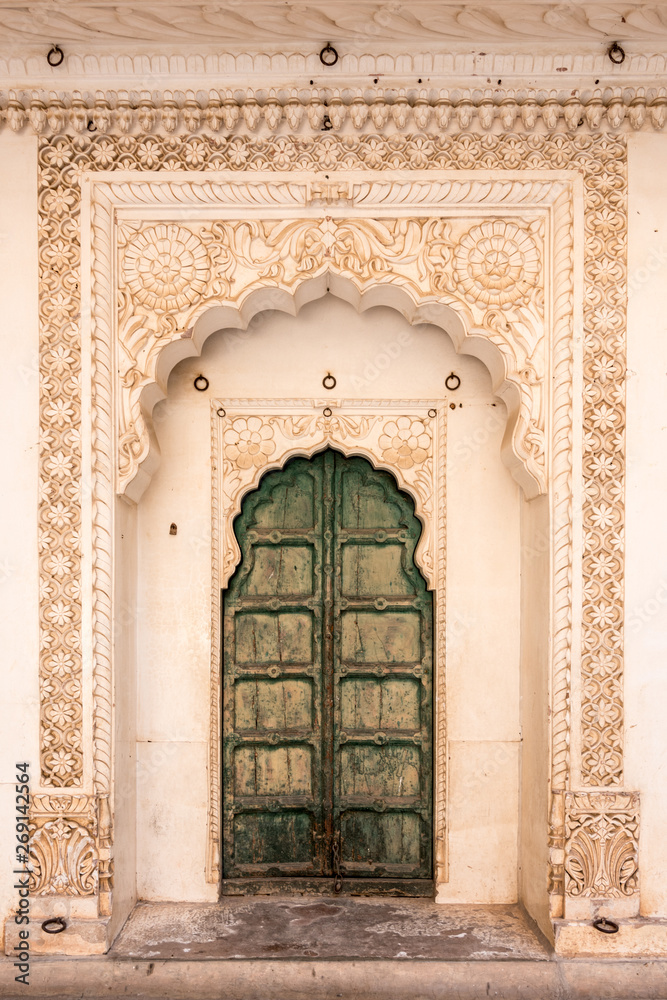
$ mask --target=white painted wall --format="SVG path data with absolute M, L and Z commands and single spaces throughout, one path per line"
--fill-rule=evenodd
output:
M 3 362 L 0 366 L 0 421 L 2 448 L 2 475 L 0 482 L 0 586 L 2 705 L 0 712 L 0 915 L 4 917 L 15 909 L 18 897 L 14 886 L 15 831 L 15 762 L 28 761 L 35 791 L 39 782 L 38 716 L 38 582 L 36 516 L 37 507 L 38 407 L 37 222 L 37 139 L 33 136 L 8 134 L 5 130 L 0 136 L 0 337 Z
M 448 645 L 447 668 L 450 775 L 450 883 L 440 891 L 441 901 L 505 903 L 517 899 L 519 728 L 519 489 L 499 458 L 506 413 L 492 395 L 487 371 L 476 358 L 456 356 L 449 338 L 434 326 L 411 327 L 397 311 L 379 306 L 359 315 L 352 306 L 330 295 L 303 308 L 297 317 L 275 312 L 259 315 L 246 333 L 226 330 L 209 338 L 201 358 L 182 362 L 170 376 L 168 397 L 153 414 L 162 455 L 159 469 L 139 506 L 138 725 L 138 761 L 152 776 L 139 795 L 138 894 L 143 899 L 215 899 L 218 889 L 204 882 L 209 694 L 210 576 L 210 398 L 215 397 L 322 397 L 322 376 L 331 370 L 337 378 L 336 396 L 347 398 L 445 398 L 444 379 L 454 369 L 461 375 L 462 387 L 450 397 L 458 406 L 448 412 Z M 202 371 L 211 383 L 207 393 L 196 392 L 192 380 Z M 178 535 L 169 536 L 170 523 L 178 524 Z
M 641 882 L 641 913 L 646 916 L 667 916 L 667 728 L 664 721 L 667 705 L 667 402 L 667 191 L 665 184 L 667 149 L 664 135 L 642 134 L 629 136 L 629 288 L 627 412 L 627 446 L 626 663 L 625 686 L 626 722 L 626 787 L 641 792 L 640 874 Z

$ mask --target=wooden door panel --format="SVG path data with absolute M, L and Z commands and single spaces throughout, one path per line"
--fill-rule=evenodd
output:
M 372 468 L 365 460 L 337 458 L 334 495 L 337 499 L 335 549 L 336 575 L 341 584 L 336 599 L 334 759 L 335 771 L 334 816 L 341 833 L 341 857 L 345 874 L 361 877 L 430 878 L 432 869 L 431 852 L 432 753 L 431 744 L 432 598 L 412 559 L 421 528 L 410 500 L 399 493 L 392 476 Z
M 405 596 L 414 594 L 414 588 L 407 574 L 402 570 L 402 559 L 404 555 L 404 546 L 377 542 L 358 544 L 349 542 L 342 548 L 342 562 L 341 587 L 342 595 L 346 597 L 366 597 L 380 594 Z
M 346 610 L 341 613 L 341 659 L 343 664 L 354 666 L 364 663 L 372 665 L 401 663 L 420 664 L 422 658 L 421 639 L 421 617 L 418 611 L 375 610 Z M 378 604 L 387 604 L 386 599 L 378 598 Z
M 338 870 L 337 849 L 343 876 L 358 878 L 425 879 L 431 878 L 431 676 L 432 602 L 412 555 L 421 530 L 410 500 L 399 492 L 391 475 L 329 450 L 311 460 L 295 459 L 281 471 L 267 474 L 257 491 L 247 498 L 235 526 L 243 559 L 224 598 L 223 790 L 225 841 L 223 864 L 225 879 L 288 877 L 332 877 Z
M 322 684 L 322 574 L 314 568 L 322 565 L 322 471 L 302 459 L 281 472 L 267 474 L 258 491 L 247 498 L 235 527 L 242 554 L 241 563 L 224 597 L 223 744 L 223 813 L 225 841 L 223 859 L 224 877 L 323 875 L 327 870 L 323 841 Z
M 378 680 L 365 677 L 347 677 L 340 682 L 341 714 L 341 727 L 346 731 L 368 728 L 372 730 L 382 730 L 393 729 L 412 733 L 420 729 L 421 723 L 420 718 L 421 692 L 419 680 L 406 678 Z
M 356 877 L 387 875 L 393 877 L 412 877 L 414 870 L 420 866 L 420 817 L 412 812 L 379 812 L 358 810 L 342 813 L 341 856 L 347 874 Z
M 257 545 L 254 549 L 253 565 L 246 580 L 245 593 L 250 596 L 279 596 L 310 595 L 313 591 L 313 546 L 277 545 L 274 541 L 272 545 Z
M 294 732 L 310 733 L 313 728 L 313 683 L 311 679 L 285 678 L 280 680 L 270 681 L 256 679 L 237 681 L 235 685 L 234 720 L 234 728 L 239 734 L 248 731 Z

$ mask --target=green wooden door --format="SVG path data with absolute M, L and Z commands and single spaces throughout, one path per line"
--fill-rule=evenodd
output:
M 373 469 L 369 462 L 328 450 L 312 459 L 294 459 L 280 471 L 266 474 L 259 489 L 246 499 L 235 526 L 243 559 L 224 596 L 223 736 L 224 892 L 261 891 L 297 878 L 303 888 L 348 888 L 352 891 L 428 892 L 432 871 L 432 598 L 412 558 L 421 528 L 409 499 L 399 492 L 391 474 Z

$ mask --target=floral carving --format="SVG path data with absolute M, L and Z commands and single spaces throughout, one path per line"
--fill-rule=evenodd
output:
M 73 895 L 82 896 L 94 894 L 97 887 L 97 850 L 95 840 L 86 829 L 73 822 L 60 817 L 54 821 L 46 824 L 35 833 L 31 841 L 30 858 L 32 869 L 30 880 L 30 889 L 34 894 L 47 895 Z
M 35 895 L 65 895 L 69 896 L 92 895 L 97 891 L 98 881 L 99 854 L 96 841 L 97 825 L 94 801 L 86 795 L 69 795 L 53 796 L 37 794 L 33 797 L 30 828 L 31 832 L 29 850 L 31 870 L 30 879 L 30 891 Z
M 491 306 L 502 306 L 525 299 L 532 291 L 538 282 L 540 274 L 540 253 L 533 237 L 525 228 L 499 220 L 485 222 L 472 228 L 463 236 L 455 250 L 454 261 L 458 285 L 471 300 Z
M 570 898 L 613 899 L 635 896 L 638 892 L 638 856 L 639 798 L 637 793 L 574 792 L 566 795 L 566 826 L 565 893 Z
M 195 303 L 205 290 L 210 277 L 209 259 L 205 247 L 197 236 L 182 227 L 174 225 L 160 225 L 146 228 L 132 240 L 125 250 L 123 262 L 124 279 L 134 298 L 151 309 L 169 312 L 181 310 Z
M 405 416 L 400 416 L 394 421 L 388 421 L 384 426 L 384 432 L 379 439 L 379 445 L 382 450 L 382 456 L 385 461 L 402 469 L 409 469 L 421 464 L 427 459 L 430 445 L 430 436 L 423 421 Z
M 226 459 L 233 463 L 240 469 L 261 468 L 267 464 L 269 456 L 275 452 L 275 445 L 273 428 L 259 417 L 255 416 L 248 417 L 238 417 L 232 421 L 232 425 L 226 428 L 223 435 L 225 455 Z

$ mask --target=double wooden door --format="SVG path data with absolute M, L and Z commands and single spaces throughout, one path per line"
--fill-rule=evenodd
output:
M 223 677 L 223 892 L 254 892 L 284 886 L 286 878 L 301 888 L 418 893 L 430 891 L 432 870 L 432 596 L 412 558 L 421 528 L 409 498 L 400 493 L 391 474 L 373 469 L 368 461 L 327 450 L 312 459 L 293 459 L 280 471 L 267 473 L 258 490 L 248 496 L 234 525 L 243 558 L 223 597 L 224 656 Z

